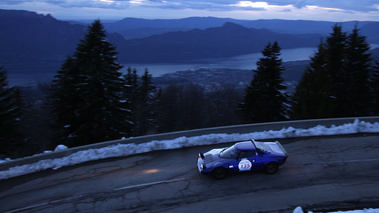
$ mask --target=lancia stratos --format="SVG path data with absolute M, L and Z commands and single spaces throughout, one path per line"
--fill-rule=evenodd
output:
M 230 173 L 236 173 L 246 171 L 252 171 L 263 170 L 269 174 L 273 174 L 277 172 L 279 167 L 285 163 L 288 157 L 287 153 L 283 146 L 278 141 L 272 142 L 261 142 L 253 140 L 248 141 L 243 141 L 235 143 L 232 147 L 213 149 L 205 153 L 199 153 L 197 161 L 197 167 L 200 173 L 203 174 L 213 175 L 217 179 L 221 179 Z

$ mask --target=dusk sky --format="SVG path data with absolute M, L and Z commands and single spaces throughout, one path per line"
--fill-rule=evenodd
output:
M 172 19 L 190 17 L 205 17 L 209 16 L 251 20 L 262 19 L 280 19 L 303 20 L 319 20 L 340 22 L 354 20 L 360 20 L 379 21 L 379 0 L 275 0 L 253 1 L 223 0 L 1 0 L 0 5 L 0 9 L 28 10 L 44 14 L 50 14 L 58 19 L 65 20 L 85 19 L 118 20 L 129 17 L 152 19 Z

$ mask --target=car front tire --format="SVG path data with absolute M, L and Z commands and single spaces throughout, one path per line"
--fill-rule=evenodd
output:
M 226 177 L 227 173 L 226 169 L 221 167 L 214 169 L 212 173 L 214 178 L 217 179 L 222 179 Z
M 272 162 L 268 163 L 265 167 L 265 169 L 266 173 L 271 174 L 273 174 L 277 172 L 279 167 L 277 163 L 275 162 Z

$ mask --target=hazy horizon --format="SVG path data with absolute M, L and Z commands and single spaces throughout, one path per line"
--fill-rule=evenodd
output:
M 379 2 L 372 0 L 337 0 L 333 1 L 325 0 L 264 0 L 260 1 L 218 0 L 135 0 L 62 0 L 58 1 L 42 0 L 4 0 L 0 2 L 0 8 L 5 9 L 34 11 L 43 14 L 52 14 L 56 19 L 69 20 L 91 20 L 95 19 L 108 20 L 116 20 L 128 17 L 151 19 L 174 19 L 190 17 L 211 17 L 242 19 L 247 20 L 270 19 L 299 20 L 310 20 L 340 22 L 355 20 L 362 21 L 379 21 Z

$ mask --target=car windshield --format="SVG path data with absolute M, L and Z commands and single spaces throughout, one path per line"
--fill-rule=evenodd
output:
M 239 152 L 234 146 L 234 145 L 226 149 L 221 152 L 220 153 L 219 155 L 221 156 L 219 157 L 231 159 L 237 158 Z
M 255 146 L 259 149 L 265 152 L 270 153 L 270 148 L 263 142 L 258 142 L 254 141 Z

